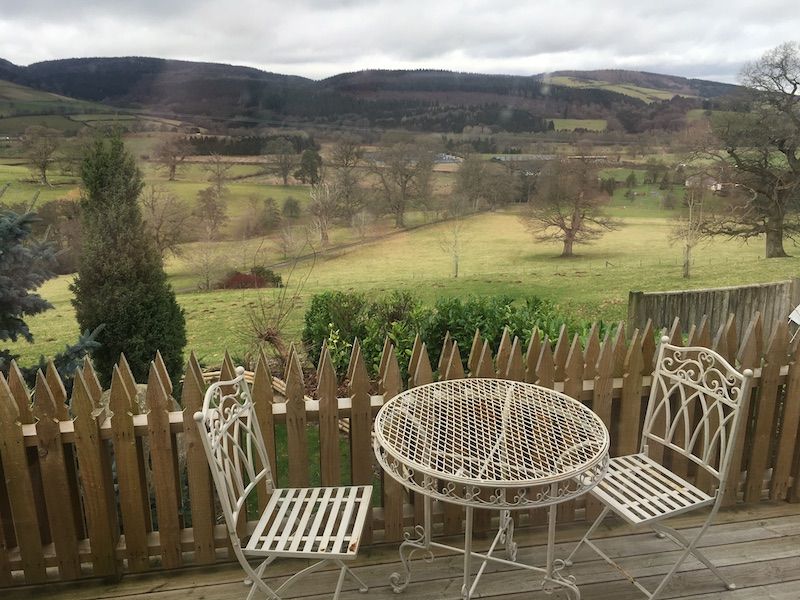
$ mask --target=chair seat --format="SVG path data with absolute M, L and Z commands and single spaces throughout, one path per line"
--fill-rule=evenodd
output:
M 631 524 L 636 525 L 648 523 L 714 503 L 714 498 L 673 473 L 648 457 L 644 453 L 611 458 L 606 475 L 592 491 L 595 496 L 621 517 Z
M 245 554 L 251 556 L 274 556 L 316 558 L 353 558 L 357 553 L 361 534 L 370 505 L 372 486 L 349 486 L 344 487 L 293 488 L 275 489 L 244 550 Z

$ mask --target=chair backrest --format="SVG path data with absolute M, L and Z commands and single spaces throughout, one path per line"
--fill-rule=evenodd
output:
M 746 368 L 741 374 L 719 354 L 705 347 L 682 347 L 671 344 L 668 337 L 663 336 L 657 358 L 642 435 L 642 451 L 653 456 L 654 447 L 668 448 L 673 454 L 685 457 L 707 472 L 719 482 L 717 489 L 724 487 L 735 444 L 737 428 L 744 422 L 742 416 L 749 400 L 753 371 Z
M 236 370 L 237 375 L 233 380 L 214 382 L 206 391 L 202 410 L 195 413 L 194 417 L 200 431 L 203 445 L 230 535 L 235 537 L 240 514 L 246 517 L 247 499 L 259 485 L 265 485 L 268 492 L 274 488 L 268 455 L 258 422 L 249 386 L 244 377 L 244 369 L 239 366 Z

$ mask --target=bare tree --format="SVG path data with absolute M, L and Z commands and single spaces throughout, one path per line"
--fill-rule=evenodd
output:
M 414 203 L 423 203 L 431 197 L 431 179 L 433 164 L 431 153 L 409 143 L 400 143 L 387 148 L 376 157 L 370 160 L 370 170 L 377 178 L 377 189 L 388 211 L 394 215 L 396 228 L 405 228 L 405 212 Z
M 285 223 L 281 228 L 276 243 L 276 247 L 284 259 L 288 259 L 290 257 L 295 255 L 302 242 L 297 233 L 297 228 Z
M 186 204 L 179 199 L 176 195 L 159 186 L 151 185 L 144 192 L 141 198 L 143 216 L 147 228 L 153 237 L 163 259 L 168 251 L 177 257 L 181 255 L 181 244 L 189 239 L 189 231 L 191 227 L 192 215 Z
M 265 153 L 271 157 L 270 166 L 271 170 L 280 176 L 284 186 L 288 185 L 288 179 L 297 166 L 298 162 L 296 154 L 293 145 L 287 140 L 283 138 L 271 141 L 267 146 Z
M 56 159 L 56 153 L 61 143 L 60 131 L 40 126 L 29 126 L 25 131 L 22 142 L 23 150 L 30 163 L 31 168 L 38 178 L 42 185 L 48 185 L 47 172 Z
M 543 169 L 538 178 L 536 192 L 529 202 L 526 210 L 520 218 L 527 229 L 533 233 L 536 240 L 543 241 L 560 241 L 563 245 L 561 257 L 572 257 L 574 245 L 580 243 L 587 243 L 599 238 L 606 232 L 620 227 L 618 222 L 602 213 L 602 208 L 608 201 L 607 196 L 599 189 L 596 171 L 587 160 L 556 160 L 548 163 Z
M 248 324 L 247 328 L 243 333 L 244 341 L 259 348 L 265 348 L 270 351 L 278 362 L 281 372 L 285 367 L 289 349 L 286 332 L 287 324 L 291 315 L 301 303 L 302 292 L 314 268 L 316 257 L 315 255 L 307 271 L 299 277 L 298 284 L 294 284 L 295 273 L 300 261 L 294 260 L 289 269 L 283 285 L 269 292 L 265 292 L 260 289 L 256 292 L 255 301 L 247 308 Z
M 462 254 L 464 238 L 464 221 L 459 215 L 446 221 L 444 233 L 439 242 L 440 248 L 451 257 L 452 265 L 452 277 L 457 279 L 459 275 L 460 261 Z
M 199 191 L 197 203 L 194 214 L 199 220 L 204 229 L 205 238 L 209 240 L 217 240 L 221 228 L 227 221 L 227 203 L 225 198 L 219 194 L 218 190 L 214 185 Z
M 708 227 L 710 222 L 708 213 L 704 209 L 707 192 L 701 185 L 692 185 L 686 188 L 684 201 L 686 208 L 685 212 L 679 216 L 670 234 L 671 243 L 681 243 L 683 250 L 683 259 L 682 276 L 688 279 L 690 275 L 692 252 L 695 247 L 704 240 L 709 238 Z
M 217 197 L 222 198 L 227 192 L 226 182 L 229 178 L 228 173 L 233 166 L 233 163 L 226 162 L 223 156 L 216 154 L 211 154 L 208 161 L 203 167 L 208 175 L 208 180 L 212 185 Z
M 800 219 L 797 208 L 800 197 L 800 43 L 785 43 L 766 53 L 758 60 L 745 66 L 741 74 L 741 81 L 748 89 L 749 112 L 725 112 L 712 117 L 712 129 L 719 142 L 706 149 L 705 154 L 715 158 L 719 165 L 736 167 L 728 171 L 729 181 L 720 181 L 719 184 L 738 184 L 741 188 L 754 191 L 751 196 L 735 196 L 727 219 L 718 220 L 715 233 L 745 239 L 765 235 L 765 258 L 787 256 L 783 244 L 785 237 L 793 238 L 800 234 Z
M 351 136 L 346 136 L 339 139 L 332 148 L 328 171 L 331 177 L 340 215 L 346 222 L 351 223 L 363 207 L 364 199 L 364 194 L 360 184 L 360 179 L 358 170 L 364 160 L 364 151 L 359 141 Z
M 460 165 L 456 175 L 455 192 L 463 198 L 466 205 L 473 211 L 479 210 L 482 201 L 486 190 L 485 176 L 486 172 L 486 162 L 473 154 L 469 154 Z
M 197 288 L 202 291 L 209 291 L 213 289 L 217 281 L 224 273 L 227 268 L 228 257 L 221 248 L 219 244 L 212 240 L 204 240 L 193 247 L 191 253 L 186 256 L 191 270 L 199 279 Z
M 309 194 L 310 198 L 309 213 L 314 217 L 314 225 L 320 236 L 320 243 L 324 246 L 329 245 L 329 229 L 332 221 L 337 212 L 337 199 L 330 185 L 326 181 L 321 181 L 311 186 Z
M 157 146 L 154 153 L 155 159 L 163 169 L 167 172 L 169 181 L 175 181 L 178 167 L 183 163 L 191 151 L 191 147 L 186 139 L 182 137 L 170 137 Z

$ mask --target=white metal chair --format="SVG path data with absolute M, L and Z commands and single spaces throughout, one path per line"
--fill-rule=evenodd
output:
M 788 324 L 790 325 L 790 329 L 793 325 L 794 330 L 789 343 L 794 342 L 794 341 L 800 331 L 800 304 L 791 311 L 788 317 Z
M 251 600 L 258 589 L 269 598 L 279 598 L 283 590 L 300 578 L 330 562 L 341 567 L 333 599 L 338 598 L 346 573 L 359 584 L 359 591 L 366 592 L 368 587 L 342 562 L 356 557 L 371 498 L 372 486 L 301 488 L 274 489 L 266 449 L 243 368 L 239 367 L 233 380 L 214 383 L 206 391 L 202 410 L 194 414 L 218 495 L 233 549 L 252 586 L 246 599 Z M 314 563 L 291 576 L 274 590 L 263 581 L 264 569 L 278 557 L 316 559 Z M 246 520 L 248 497 L 254 496 L 255 489 L 266 486 L 272 493 L 266 507 L 249 536 L 241 540 L 239 532 Z M 259 561 L 255 567 L 250 564 L 250 560 Z
M 696 546 L 713 520 L 722 501 L 738 427 L 743 426 L 742 415 L 749 399 L 753 372 L 746 368 L 741 374 L 716 352 L 702 347 L 681 347 L 670 344 L 668 337 L 662 337 L 644 423 L 640 453 L 611 458 L 605 478 L 590 492 L 605 505 L 601 513 L 566 560 L 568 565 L 580 547 L 585 544 L 622 573 L 649 598 L 654 599 L 659 596 L 689 554 L 693 555 L 725 583 L 728 589 L 735 588 Z M 661 537 L 668 537 L 683 549 L 677 560 L 652 593 L 600 549 L 590 538 L 609 512 L 613 512 L 633 526 L 649 526 Z M 691 539 L 662 523 L 665 519 L 702 507 L 711 507 L 707 518 Z M 664 466 L 666 456 L 691 466 L 711 484 L 712 494 L 700 489 Z

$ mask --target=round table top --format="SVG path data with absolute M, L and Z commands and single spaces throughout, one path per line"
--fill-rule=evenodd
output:
M 407 467 L 439 480 L 468 485 L 503 487 L 544 485 L 577 477 L 607 460 L 609 441 L 608 431 L 598 416 L 579 402 L 562 393 L 535 385 L 507 380 L 470 378 L 444 381 L 412 388 L 390 399 L 380 410 L 375 421 L 376 443 L 388 454 Z

